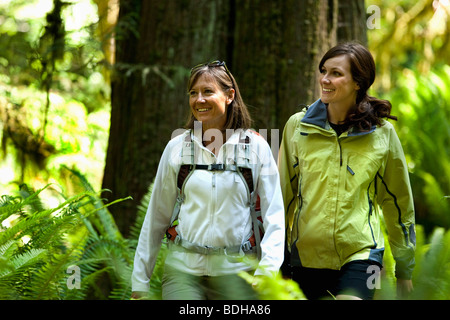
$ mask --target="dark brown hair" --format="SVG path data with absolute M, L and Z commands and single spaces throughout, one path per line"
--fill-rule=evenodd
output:
M 373 125 L 381 126 L 381 118 L 387 118 L 397 120 L 397 117 L 390 115 L 392 104 L 387 100 L 378 99 L 367 94 L 367 91 L 373 83 L 375 79 L 375 63 L 372 55 L 368 49 L 362 45 L 356 42 L 344 42 L 332 48 L 324 55 L 319 64 L 319 70 L 321 70 L 326 60 L 337 56 L 344 55 L 348 57 L 350 64 L 350 69 L 353 79 L 359 86 L 356 99 L 356 105 L 349 112 L 345 121 L 351 127 L 356 127 L 363 132 L 371 129 Z
M 224 65 L 219 65 L 205 64 L 198 67 L 194 67 L 191 72 L 191 75 L 188 82 L 188 93 L 201 75 L 208 75 L 212 81 L 215 81 L 224 92 L 228 92 L 231 88 L 235 90 L 234 99 L 227 107 L 227 121 L 223 129 L 247 129 L 251 128 L 252 120 L 246 105 L 243 100 L 236 82 L 231 73 Z M 195 116 L 191 113 L 185 127 L 188 129 L 194 129 Z

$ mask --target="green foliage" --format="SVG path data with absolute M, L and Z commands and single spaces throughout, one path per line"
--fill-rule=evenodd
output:
M 413 1 L 409 0 L 399 0 L 395 1 L 385 0 L 371 0 L 366 2 L 366 6 L 376 5 L 379 9 L 379 27 L 367 31 L 370 47 L 376 61 L 378 81 L 373 85 L 382 91 L 388 91 L 396 86 L 397 78 L 401 76 L 405 68 L 415 70 L 425 74 L 433 68 L 449 61 L 450 44 L 449 37 L 450 23 L 448 5 L 444 1 L 422 0 Z
M 259 299 L 264 300 L 305 300 L 306 298 L 296 282 L 290 279 L 286 279 L 282 277 L 280 273 L 270 275 L 262 276 L 253 276 L 245 272 L 241 272 L 240 275 L 243 278 L 250 284 L 251 284 L 258 295 Z
M 83 299 L 87 297 L 94 298 L 106 298 L 103 293 L 96 291 L 97 281 L 106 273 L 111 281 L 112 297 L 129 297 L 129 277 L 134 253 L 130 250 L 128 242 L 123 239 L 107 209 L 109 205 L 128 199 L 121 199 L 106 205 L 102 204 L 98 196 L 89 189 L 75 196 L 66 199 L 58 205 L 49 209 L 45 208 L 40 199 L 42 193 L 48 186 L 34 192 L 23 186 L 17 196 L 2 195 L 0 205 L 0 299 Z M 79 280 L 80 288 L 76 289 L 68 285 L 69 277 L 67 272 L 70 266 L 77 266 L 81 271 Z
M 376 61 L 377 69 L 377 79 L 372 87 L 373 95 L 390 100 L 393 106 L 392 114 L 398 116 L 399 121 L 394 123 L 404 148 L 411 175 L 411 180 L 415 201 L 417 221 L 424 226 L 427 234 L 437 225 L 447 228 L 450 227 L 450 181 L 450 124 L 449 91 L 450 87 L 449 66 L 449 52 L 450 23 L 448 5 L 442 1 L 421 0 L 417 1 L 402 0 L 398 1 L 374 0 L 365 5 L 375 5 L 379 10 L 379 27 L 368 31 L 369 45 Z
M 413 276 L 415 289 L 410 298 L 418 300 L 420 299 L 437 300 L 450 300 L 450 231 L 446 231 L 442 228 L 436 228 L 431 235 L 428 244 L 422 243 L 416 255 L 417 263 Z
M 37 180 L 49 181 L 49 176 L 58 179 L 60 164 L 83 170 L 97 187 L 104 164 L 109 124 L 110 90 L 100 42 L 95 34 L 98 19 L 95 7 L 89 0 L 82 0 L 73 2 L 29 0 L 31 1 L 8 1 L 4 4 L 0 3 L 0 20 L 4 22 L 0 26 L 0 133 L 2 150 L 1 159 L 6 166 L 8 173 L 0 183 L 0 187 L 7 187 L 8 182 L 13 181 L 33 183 Z
M 416 254 L 416 266 L 414 270 L 412 278 L 414 290 L 406 299 L 417 300 L 450 300 L 450 231 L 446 231 L 442 228 L 435 228 L 427 241 L 423 227 L 419 225 L 416 228 L 417 235 Z M 390 252 L 390 248 L 386 238 L 386 250 L 384 260 L 384 269 L 381 284 L 381 290 L 377 290 L 375 298 L 379 300 L 387 300 L 398 299 L 395 284 L 394 269 L 395 263 Z
M 59 282 L 63 268 L 59 275 L 56 269 L 64 263 L 65 258 L 71 254 L 72 250 L 66 246 L 63 235 L 75 226 L 78 218 L 75 208 L 77 203 L 87 195 L 80 195 L 67 200 L 55 208 L 46 210 L 41 207 L 38 196 L 43 190 L 43 188 L 29 195 L 12 197 L 8 196 L 2 196 L 2 203 L 0 209 L 0 220 L 2 224 L 2 231 L 0 237 L 1 258 L 2 262 L 0 272 L 0 290 L 2 299 L 36 299 L 43 298 L 54 299 L 60 297 Z M 9 227 L 4 226 L 10 223 Z M 26 236 L 28 241 L 24 240 Z
M 424 75 L 417 72 L 405 69 L 402 76 L 398 79 L 396 87 L 383 97 L 390 100 L 394 109 L 393 113 L 398 116 L 397 129 L 400 139 L 404 148 L 411 175 L 411 182 L 414 195 L 417 218 L 419 224 L 423 224 L 429 232 L 436 224 L 446 228 L 450 228 L 450 197 L 450 108 L 448 102 L 450 98 L 450 65 L 444 65 Z

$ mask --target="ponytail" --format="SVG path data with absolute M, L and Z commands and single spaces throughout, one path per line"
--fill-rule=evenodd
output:
M 353 110 L 351 110 L 347 116 L 346 122 L 348 122 L 350 127 L 356 127 L 360 131 L 369 131 L 374 125 L 378 126 L 382 126 L 381 118 L 387 118 L 397 120 L 397 117 L 390 114 L 392 107 L 391 103 L 387 100 L 379 99 L 370 96 L 366 94 L 358 104 L 358 102 Z

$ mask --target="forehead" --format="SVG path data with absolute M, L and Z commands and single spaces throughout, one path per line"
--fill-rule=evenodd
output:
M 330 69 L 334 68 L 343 70 L 350 71 L 350 63 L 349 58 L 345 55 L 340 55 L 327 59 L 323 65 L 325 68 Z
M 191 89 L 195 87 L 199 87 L 208 86 L 217 88 L 219 87 L 217 81 L 214 76 L 206 72 L 201 74 L 192 82 L 191 87 Z

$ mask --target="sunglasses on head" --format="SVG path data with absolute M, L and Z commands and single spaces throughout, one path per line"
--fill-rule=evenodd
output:
M 224 67 L 225 70 L 233 85 L 233 87 L 235 87 L 233 78 L 232 78 L 231 74 L 228 69 L 225 62 L 223 61 L 216 60 L 208 63 L 199 64 L 191 69 L 191 76 L 194 71 L 195 71 L 206 66 L 209 68 L 218 67 Z

